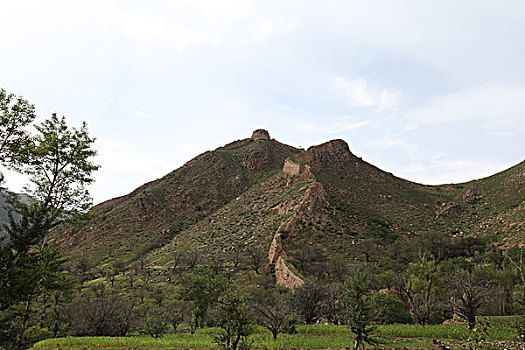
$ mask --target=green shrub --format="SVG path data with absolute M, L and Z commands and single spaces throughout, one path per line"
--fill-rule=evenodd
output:
M 385 324 L 400 323 L 410 323 L 411 319 L 410 315 L 405 311 L 405 305 L 397 296 L 390 294 L 376 293 L 373 298 L 377 311 L 378 322 Z
M 166 314 L 159 309 L 149 309 L 139 329 L 139 333 L 144 334 L 150 335 L 154 338 L 159 338 L 166 334 L 170 323 Z

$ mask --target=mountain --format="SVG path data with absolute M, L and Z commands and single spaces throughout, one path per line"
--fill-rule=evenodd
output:
M 9 222 L 9 212 L 7 209 L 7 204 L 10 193 L 3 189 L 0 192 L 0 243 L 6 243 L 2 242 L 2 238 L 8 235 L 7 234 L 3 224 Z M 24 193 L 19 193 L 15 195 L 17 195 L 21 201 L 26 203 L 29 202 L 29 196 Z M 14 218 L 16 219 L 20 218 L 20 215 L 16 213 L 13 213 Z
M 97 260 L 117 255 L 124 257 L 133 257 L 164 245 L 200 221 L 206 218 L 254 186 L 279 173 L 284 160 L 302 151 L 271 139 L 266 131 L 254 131 L 251 138 L 236 141 L 212 151 L 206 152 L 194 158 L 178 169 L 159 179 L 143 185 L 128 195 L 110 200 L 98 205 L 93 209 L 94 219 L 82 230 L 71 229 L 59 238 L 59 242 L 68 254 L 77 255 L 87 253 Z
M 8 199 L 10 195 L 13 195 L 13 193 L 8 191 L 4 189 L 0 189 L 0 223 L 7 222 L 9 219 L 8 213 L 8 209 L 6 207 L 8 204 Z M 30 198 L 27 194 L 21 193 L 15 193 L 16 196 L 18 196 L 19 200 L 27 204 Z M 19 216 L 15 212 L 15 217 Z
M 199 155 L 180 168 L 159 179 L 143 185 L 128 195 L 104 202 L 93 209 L 94 218 L 82 228 L 69 228 L 56 234 L 55 239 L 66 255 L 75 258 L 86 256 L 100 264 L 118 261 L 129 263 L 139 258 L 154 266 L 167 266 L 176 252 L 199 251 L 205 256 L 212 256 L 218 252 L 227 252 L 239 246 L 261 249 L 266 252 L 278 283 L 292 288 L 301 282 L 301 255 L 305 246 L 314 247 L 322 257 L 339 256 L 350 259 L 363 241 L 373 239 L 392 244 L 400 237 L 410 237 L 432 232 L 460 237 L 494 235 L 502 248 L 525 242 L 525 162 L 490 177 L 461 184 L 426 186 L 401 179 L 366 162 L 352 153 L 344 140 L 335 140 L 304 150 L 285 145 L 271 138 L 266 130 L 256 130 L 251 137 Z
M 0 222 L 3 223 L 8 221 L 8 212 L 6 208 L 5 207 L 7 203 L 6 202 L 6 194 L 4 191 L 0 191 Z

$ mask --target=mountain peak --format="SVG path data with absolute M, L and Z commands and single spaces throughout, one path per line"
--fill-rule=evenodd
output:
M 258 129 L 254 131 L 253 132 L 251 138 L 253 140 L 270 140 L 270 136 L 268 131 L 264 129 Z
M 344 140 L 336 139 L 319 145 L 310 147 L 308 150 L 293 157 L 293 161 L 300 163 L 305 163 L 313 165 L 327 164 L 337 160 L 346 161 L 352 157 L 348 144 Z
M 316 149 L 322 152 L 326 152 L 335 156 L 335 155 L 346 154 L 351 154 L 349 147 L 346 141 L 345 141 L 341 139 L 335 139 L 330 141 L 329 141 L 319 145 L 310 147 L 309 150 L 314 149 Z

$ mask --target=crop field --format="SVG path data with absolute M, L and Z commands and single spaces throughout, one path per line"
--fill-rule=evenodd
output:
M 402 324 L 379 326 L 377 334 L 381 340 L 381 344 L 371 345 L 367 344 L 367 348 L 382 349 L 402 348 L 411 349 L 435 349 L 434 339 L 438 340 L 454 349 L 475 348 L 486 349 L 523 349 L 525 344 L 518 339 L 518 331 L 512 325 L 513 321 L 509 319 L 480 323 L 480 329 L 473 333 L 469 332 L 465 324 L 430 325 L 425 326 Z M 33 349 L 146 349 L 207 349 L 218 348 L 211 336 L 218 330 L 213 328 L 204 328 L 193 334 L 188 333 L 181 330 L 175 334 L 170 334 L 157 339 L 147 336 L 139 335 L 124 337 L 76 337 L 49 339 L 36 343 Z M 353 336 L 344 326 L 326 325 L 307 325 L 297 327 L 297 334 L 280 334 L 275 342 L 269 332 L 263 328 L 259 328 L 250 338 L 251 346 L 258 349 L 340 349 L 353 347 Z

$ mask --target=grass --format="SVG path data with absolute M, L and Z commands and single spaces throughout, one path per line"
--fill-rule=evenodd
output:
M 150 350 L 157 349 L 209 349 L 216 348 L 216 344 L 214 344 L 210 335 L 202 334 L 174 334 L 158 339 L 145 336 L 115 337 L 77 337 L 50 339 L 42 341 L 35 345 L 33 349 L 100 349 L 104 348 L 119 349 L 146 349 Z M 335 348 L 339 349 L 350 347 L 353 341 L 349 334 L 321 335 L 311 335 L 299 334 L 291 335 L 285 334 L 279 335 L 277 341 L 274 341 L 270 334 L 258 333 L 251 337 L 254 342 L 253 347 L 260 349 L 274 349 L 297 348 L 320 349 Z M 397 339 L 393 339 L 381 346 L 392 346 L 401 347 L 429 345 L 431 344 L 431 340 Z
M 116 349 L 205 349 L 216 348 L 211 336 L 217 331 L 213 327 L 200 330 L 195 334 L 183 333 L 172 334 L 156 339 L 146 336 L 108 337 L 75 337 L 48 339 L 35 344 L 34 349 L 101 349 L 105 348 Z M 297 327 L 297 334 L 280 334 L 275 342 L 268 331 L 260 326 L 251 338 L 254 342 L 253 347 L 260 349 L 306 348 L 311 349 L 340 349 L 352 346 L 353 337 L 345 326 L 327 325 L 303 325 Z M 432 325 L 422 326 L 418 325 L 396 324 L 394 325 L 382 325 L 378 327 L 378 333 L 385 342 L 375 348 L 406 348 L 419 349 L 432 348 L 432 339 L 448 340 L 451 344 L 468 339 L 469 333 L 466 324 Z M 487 340 L 492 341 L 508 341 L 516 339 L 516 331 L 507 325 L 510 319 L 493 319 L 488 331 Z

